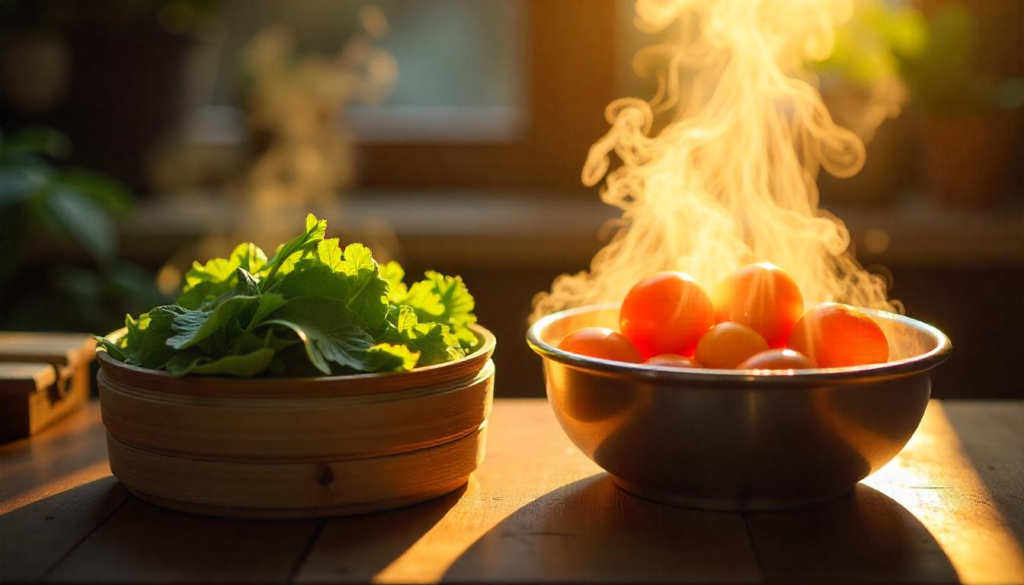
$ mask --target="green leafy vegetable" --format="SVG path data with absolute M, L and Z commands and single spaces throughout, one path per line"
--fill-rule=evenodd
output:
M 243 242 L 227 257 L 192 264 L 176 305 L 159 306 L 136 318 L 126 317 L 127 334 L 114 340 L 99 338 L 99 347 L 113 358 L 140 367 L 163 370 L 173 375 L 219 375 L 245 377 L 263 375 L 292 376 L 404 371 L 459 359 L 476 349 L 479 342 L 472 332 L 474 301 L 460 278 L 427 272 L 423 281 L 406 286 L 402 267 L 393 261 L 379 266 L 368 247 L 356 243 L 342 247 L 338 239 L 325 239 L 326 222 L 309 214 L 304 233 L 286 243 L 269 259 L 257 246 Z

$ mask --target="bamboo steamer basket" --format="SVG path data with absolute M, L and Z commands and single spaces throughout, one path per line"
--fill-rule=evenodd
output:
M 99 351 L 98 386 L 112 472 L 135 495 L 160 506 L 209 515 L 253 518 L 300 518 L 353 514 L 394 508 L 438 497 L 462 486 L 483 459 L 487 421 L 492 405 L 495 369 L 491 358 L 496 342 L 489 330 L 474 326 L 482 347 L 463 359 L 402 373 L 300 378 L 173 377 L 163 372 L 129 366 Z

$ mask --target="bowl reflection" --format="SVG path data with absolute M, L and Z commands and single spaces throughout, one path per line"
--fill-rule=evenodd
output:
M 887 331 L 895 349 L 888 363 L 856 368 L 819 369 L 757 375 L 737 370 L 673 369 L 612 362 L 562 352 L 555 347 L 565 334 L 584 326 L 616 326 L 617 305 L 599 305 L 560 312 L 541 319 L 530 328 L 527 342 L 543 358 L 548 397 L 559 423 L 572 441 L 589 457 L 609 473 L 620 487 L 638 496 L 665 503 L 711 509 L 736 510 L 764 510 L 794 508 L 831 500 L 850 491 L 857 482 L 881 467 L 899 452 L 919 425 L 930 395 L 930 370 L 944 360 L 952 349 L 948 339 L 938 329 L 906 317 L 879 312 L 872 313 Z

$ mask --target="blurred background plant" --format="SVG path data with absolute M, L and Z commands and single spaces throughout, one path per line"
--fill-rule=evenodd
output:
M 856 5 L 853 18 L 837 30 L 834 49 L 829 58 L 817 64 L 816 68 L 825 79 L 825 84 L 836 83 L 853 88 L 869 97 L 860 113 L 850 116 L 851 128 L 866 140 L 871 140 L 874 131 L 886 118 L 896 118 L 908 96 L 900 66 L 902 61 L 917 58 L 925 49 L 928 33 L 927 22 L 919 10 L 909 5 L 878 0 L 860 0 Z
M 150 189 L 146 168 L 163 143 L 176 137 L 190 109 L 197 107 L 203 96 L 192 91 L 201 75 L 211 75 L 219 0 L 55 0 L 0 0 L 0 86 L 3 90 L 0 118 L 3 128 L 46 126 L 57 128 L 75 144 L 74 162 L 113 175 L 137 192 Z
M 907 81 L 924 115 L 922 127 L 923 162 L 926 186 L 933 197 L 946 204 L 962 206 L 989 206 L 1011 198 L 1012 185 L 1020 183 L 1022 152 L 1020 142 L 1024 130 L 1021 111 L 1024 106 L 1024 76 L 998 77 L 978 67 L 976 24 L 966 6 L 948 3 L 935 11 L 928 22 L 926 43 L 920 52 L 900 55 L 900 73 Z
M 1017 76 L 1001 79 L 977 67 L 975 26 L 970 13 L 963 5 L 947 4 L 938 9 L 927 21 L 927 27 L 920 31 L 925 34 L 914 41 L 914 50 L 896 50 L 890 65 L 908 82 L 918 103 L 928 111 L 962 112 L 983 113 L 1012 110 L 1024 107 L 1024 77 Z
M 244 48 L 244 82 L 241 93 L 252 160 L 236 192 L 248 214 L 246 226 L 249 231 L 236 236 L 265 245 L 282 240 L 291 231 L 278 220 L 284 214 L 295 215 L 310 211 L 323 211 L 354 185 L 356 177 L 355 140 L 347 115 L 354 104 L 378 105 L 387 97 L 397 80 L 397 64 L 391 54 L 375 45 L 387 32 L 388 20 L 376 5 L 362 6 L 358 14 L 359 27 L 333 55 L 298 52 L 294 32 L 280 27 L 268 27 L 255 36 Z
M 867 144 L 868 156 L 863 170 L 850 179 L 838 179 L 824 173 L 818 178 L 824 200 L 878 204 L 890 203 L 913 182 L 914 163 L 912 120 L 901 115 L 911 95 L 900 69 L 901 60 L 919 55 L 924 49 L 927 37 L 927 21 L 919 9 L 907 3 L 888 0 L 859 0 L 850 21 L 837 29 L 834 51 L 829 58 L 815 65 L 824 99 L 835 121 L 854 131 Z
M 0 320 L 7 327 L 28 326 L 41 329 L 74 328 L 88 330 L 101 330 L 117 324 L 126 312 L 143 309 L 162 299 L 154 287 L 152 273 L 133 264 L 118 260 L 118 223 L 131 211 L 132 195 L 120 182 L 105 175 L 83 167 L 60 168 L 55 165 L 69 156 L 72 147 L 65 136 L 51 129 L 33 128 L 8 135 L 0 132 L 0 245 L 4 252 L 0 260 Z

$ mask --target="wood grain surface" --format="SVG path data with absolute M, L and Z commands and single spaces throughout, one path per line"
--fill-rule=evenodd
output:
M 95 404 L 36 437 L 0 446 L 0 581 L 44 580 L 110 582 L 282 582 L 469 582 L 930 582 L 1007 583 L 1024 581 L 1024 402 L 932 403 L 917 434 L 893 462 L 861 484 L 851 496 L 823 506 L 790 512 L 747 514 L 714 513 L 661 506 L 626 495 L 564 437 L 544 400 L 497 400 L 488 426 L 487 458 L 466 487 L 439 499 L 398 510 L 330 520 L 255 521 L 207 518 L 162 509 L 132 497 L 109 475 L 103 431 Z
M 0 332 L 0 362 L 39 362 L 48 363 L 61 367 L 75 368 L 91 362 L 94 357 L 95 342 L 92 335 L 80 333 L 39 333 L 17 332 Z

